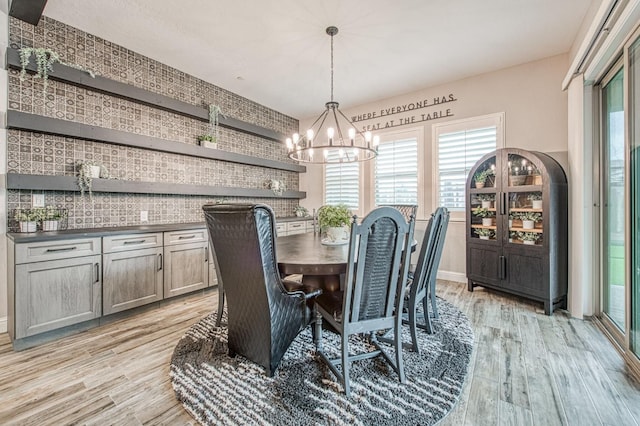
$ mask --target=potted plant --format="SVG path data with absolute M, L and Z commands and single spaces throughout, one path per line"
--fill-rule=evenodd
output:
M 535 245 L 537 241 L 539 241 L 541 237 L 541 234 L 536 232 L 523 232 L 519 231 L 517 234 L 519 239 L 524 243 L 522 244 L 531 245 Z
M 272 179 L 267 179 L 264 183 L 265 187 L 272 190 L 274 194 L 281 197 L 286 190 L 286 185 L 281 181 L 276 179 L 270 178 Z
M 60 223 L 62 220 L 66 218 L 66 209 L 57 208 L 52 206 L 46 206 L 42 211 L 41 217 L 42 223 L 42 231 L 56 231 L 61 228 Z
M 514 220 L 516 220 L 520 219 L 520 214 L 521 213 L 517 212 L 510 211 L 508 215 L 508 227 L 512 229 Z
M 217 149 L 218 135 L 219 116 L 221 115 L 226 118 L 222 113 L 221 109 L 218 105 L 210 104 L 208 108 L 209 116 L 209 120 L 210 130 L 208 134 L 198 136 L 197 139 L 200 145 L 208 148 Z
M 494 235 L 494 231 L 492 229 L 484 228 L 474 228 L 474 232 L 477 234 L 480 239 L 484 240 L 488 240 Z
M 217 149 L 217 142 L 216 137 L 208 134 L 204 134 L 206 135 L 199 135 L 197 138 L 199 145 L 204 147 L 213 149 Z
M 472 210 L 472 213 L 476 216 L 482 218 L 482 225 L 485 226 L 492 226 L 493 222 L 493 220 L 494 212 L 489 210 L 489 209 L 484 208 L 480 207 Z
M 299 205 L 294 208 L 294 214 L 298 217 L 305 217 L 309 215 L 308 210 L 304 207 Z
M 326 205 L 321 207 L 318 211 L 318 223 L 323 234 L 322 243 L 331 245 L 334 244 L 347 244 L 349 240 L 348 228 L 349 229 L 352 217 L 352 213 L 345 204 L 340 204 L 338 205 Z
M 520 218 L 522 221 L 522 225 L 523 229 L 532 229 L 535 227 L 535 223 L 539 221 L 542 217 L 541 213 L 537 212 L 533 212 L 527 211 L 529 212 L 521 212 L 520 214 Z
M 86 160 L 78 162 L 78 183 L 82 196 L 86 190 L 89 194 L 90 198 L 92 198 L 92 181 L 96 178 L 108 178 L 109 176 L 107 169 L 99 163 L 92 160 Z
M 484 170 L 476 172 L 474 176 L 475 186 L 477 188 L 484 188 L 486 184 L 487 186 L 492 182 L 487 182 L 487 180 L 490 176 L 494 175 L 494 170 L 490 168 Z
M 26 74 L 26 69 L 29 64 L 31 56 L 34 56 L 37 69 L 34 78 L 42 78 L 43 82 L 43 90 L 46 90 L 48 83 L 48 78 L 49 72 L 51 72 L 55 63 L 59 63 L 88 73 L 93 78 L 95 78 L 95 73 L 76 64 L 64 62 L 58 53 L 51 49 L 43 48 L 24 47 L 19 49 L 21 68 L 19 80 L 24 81 Z
M 14 218 L 19 224 L 19 232 L 23 233 L 30 232 L 36 232 L 37 228 L 37 223 L 40 219 L 40 211 L 35 209 L 16 209 L 14 214 Z
M 509 234 L 508 242 L 511 243 L 515 240 L 518 239 L 517 231 L 510 231 Z
M 485 209 L 491 208 L 492 203 L 495 199 L 495 195 L 493 194 L 477 194 L 477 198 L 481 203 L 482 208 L 487 208 Z
M 540 192 L 533 192 L 528 194 L 527 199 L 531 201 L 532 203 L 532 208 L 535 209 L 542 209 L 542 193 Z

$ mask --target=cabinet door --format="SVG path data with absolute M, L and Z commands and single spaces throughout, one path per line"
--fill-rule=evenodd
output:
M 101 317 L 101 260 L 99 255 L 52 261 L 21 264 L 15 267 L 15 338 L 22 338 Z
M 208 241 L 198 243 L 194 243 L 177 245 L 165 247 L 164 290 L 164 297 L 167 298 L 207 287 L 209 266 L 208 257 Z
M 549 276 L 548 263 L 544 250 L 540 247 L 514 246 L 505 249 L 507 264 L 507 271 L 504 284 L 505 288 L 511 291 L 541 299 L 549 298 Z
M 470 281 L 497 286 L 501 286 L 501 276 L 503 275 L 500 270 L 503 259 L 501 246 L 488 244 L 478 244 L 468 243 L 467 248 L 467 276 Z
M 104 263 L 103 289 L 104 297 L 103 309 L 105 315 L 125 310 L 157 301 L 162 300 L 163 296 L 162 290 L 163 272 L 162 248 L 149 248 L 151 249 L 134 250 L 107 254 L 103 255 Z

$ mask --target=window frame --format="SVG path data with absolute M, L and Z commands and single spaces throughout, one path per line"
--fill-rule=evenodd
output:
M 439 136 L 442 134 L 493 126 L 496 127 L 496 149 L 505 148 L 505 112 L 495 113 L 438 123 L 432 125 L 432 183 L 433 181 L 431 192 L 432 204 L 434 211 L 439 205 L 439 198 L 440 176 L 438 164 L 439 164 Z M 465 222 L 465 211 L 450 211 L 450 221 Z

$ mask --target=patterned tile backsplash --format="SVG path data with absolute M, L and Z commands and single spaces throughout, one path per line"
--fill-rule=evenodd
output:
M 78 161 L 94 160 L 103 164 L 113 179 L 132 181 L 174 183 L 249 188 L 263 188 L 264 180 L 272 178 L 284 182 L 289 189 L 298 189 L 297 173 L 91 141 L 11 129 L 8 133 L 8 173 L 76 176 Z M 285 134 L 291 134 L 299 128 L 297 120 L 151 59 L 44 16 L 37 27 L 15 19 L 10 19 L 10 47 L 47 47 L 59 53 L 64 61 L 90 69 L 98 75 L 206 108 L 210 104 L 218 105 L 225 116 L 235 118 Z M 21 81 L 17 70 L 9 70 L 9 109 L 188 144 L 197 144 L 196 137 L 211 130 L 206 122 L 106 94 L 49 79 L 45 90 L 41 79 L 26 78 Z M 45 191 L 45 204 L 69 209 L 68 228 L 110 227 L 140 224 L 140 211 L 149 211 L 149 224 L 193 222 L 203 221 L 201 205 L 218 199 L 204 196 L 106 193 L 94 193 L 92 201 L 78 192 Z M 289 162 L 284 144 L 225 128 L 219 128 L 219 149 L 267 159 Z M 298 202 L 290 199 L 268 198 L 261 199 L 229 198 L 231 202 L 261 202 L 271 205 L 278 216 L 290 216 Z M 7 209 L 31 208 L 31 194 L 43 191 L 9 190 Z

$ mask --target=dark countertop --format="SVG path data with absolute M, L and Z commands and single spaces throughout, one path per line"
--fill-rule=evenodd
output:
M 115 227 L 72 229 L 57 231 L 40 231 L 33 233 L 8 233 L 7 236 L 16 243 L 21 243 L 82 238 L 92 238 L 125 234 L 152 233 L 206 228 L 205 222 L 194 222 L 192 223 L 181 223 L 146 225 L 142 225 Z M 277 222 L 288 222 L 300 220 L 312 220 L 311 216 L 302 218 L 293 216 L 291 217 L 283 217 L 277 218 Z

